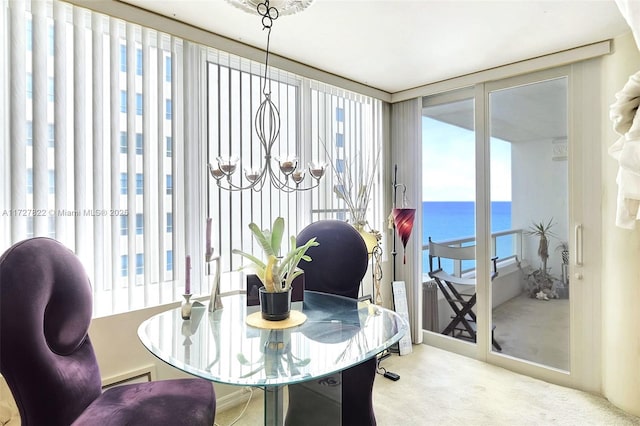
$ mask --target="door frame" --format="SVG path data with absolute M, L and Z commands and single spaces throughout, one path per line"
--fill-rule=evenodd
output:
M 476 345 L 428 332 L 423 332 L 425 343 L 480 360 L 532 377 L 561 385 L 593 392 L 601 392 L 601 333 L 600 280 L 601 262 L 600 249 L 601 232 L 600 209 L 601 167 L 599 137 L 601 133 L 599 112 L 600 96 L 599 65 L 600 59 L 596 58 L 564 66 L 476 84 L 472 87 L 475 102 L 476 162 L 476 230 L 478 333 Z M 489 273 L 490 257 L 490 179 L 489 152 L 490 148 L 489 107 L 489 92 L 496 90 L 557 78 L 565 76 L 568 82 L 568 130 L 569 192 L 569 232 L 570 258 L 569 275 L 572 279 L 570 303 L 570 371 L 565 371 L 519 359 L 492 351 L 490 330 L 492 313 Z M 447 92 L 433 96 L 445 101 L 453 99 Z M 579 248 L 581 259 L 575 258 Z

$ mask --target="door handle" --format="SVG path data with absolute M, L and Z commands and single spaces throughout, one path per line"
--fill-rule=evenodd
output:
M 575 244 L 576 252 L 575 263 L 578 267 L 583 265 L 583 227 L 580 223 L 575 226 Z

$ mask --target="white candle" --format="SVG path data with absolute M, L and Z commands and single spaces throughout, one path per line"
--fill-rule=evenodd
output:
M 212 218 L 207 218 L 206 225 L 206 255 L 209 256 L 212 254 L 211 237 Z
M 187 255 L 186 258 L 186 263 L 185 284 L 185 294 L 191 294 L 190 274 L 191 264 L 191 260 L 189 255 Z

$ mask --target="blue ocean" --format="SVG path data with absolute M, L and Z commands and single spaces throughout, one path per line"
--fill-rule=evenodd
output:
M 428 201 L 423 203 L 423 212 L 422 225 L 423 229 L 422 242 L 427 246 L 429 237 L 434 241 L 444 241 L 475 236 L 475 202 Z M 511 229 L 511 202 L 507 201 L 491 202 L 491 229 L 492 233 Z M 498 239 L 497 255 L 502 258 L 511 255 L 513 249 L 512 242 L 510 237 Z M 429 271 L 428 258 L 425 252 L 423 259 L 423 272 Z

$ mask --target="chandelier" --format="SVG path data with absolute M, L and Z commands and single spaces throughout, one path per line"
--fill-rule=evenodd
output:
M 305 191 L 317 187 L 326 170 L 327 164 L 323 163 L 311 162 L 306 170 L 298 167 L 298 158 L 292 155 L 278 156 L 273 156 L 272 151 L 280 133 L 280 114 L 276 106 L 271 99 L 271 83 L 268 77 L 269 45 L 271 29 L 274 21 L 282 13 L 275 7 L 270 5 L 270 0 L 227 0 L 232 4 L 245 10 L 257 11 L 262 18 L 263 29 L 267 29 L 267 39 L 264 72 L 261 90 L 264 97 L 257 110 L 254 121 L 255 130 L 262 149 L 264 153 L 264 163 L 260 169 L 248 168 L 244 170 L 245 183 L 236 184 L 231 180 L 238 168 L 239 158 L 235 156 L 216 158 L 217 165 L 208 164 L 209 172 L 220 188 L 231 191 L 237 191 L 249 189 L 260 191 L 268 179 L 272 186 L 284 192 Z M 283 8 L 282 14 L 292 14 L 307 7 L 313 0 L 274 0 L 274 3 L 280 4 Z M 311 186 L 302 185 L 307 172 L 311 178 Z

